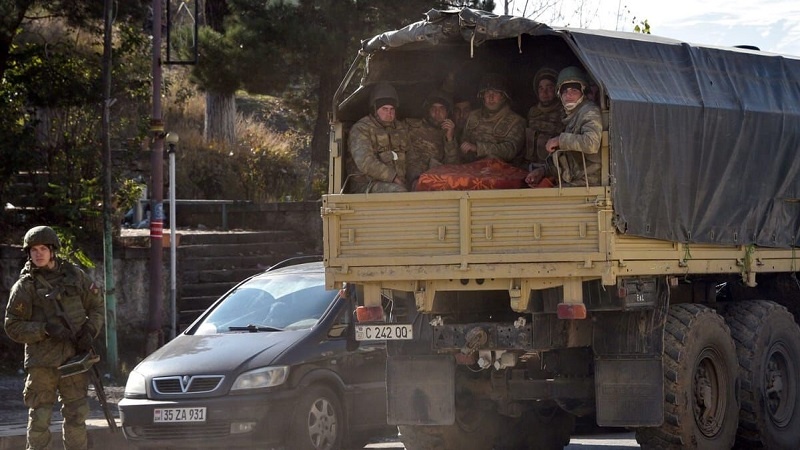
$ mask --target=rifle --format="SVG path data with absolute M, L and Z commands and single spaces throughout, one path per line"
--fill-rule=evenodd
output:
M 88 372 L 89 380 L 94 386 L 98 401 L 103 411 L 106 420 L 112 433 L 116 432 L 118 428 L 115 419 L 112 414 L 108 405 L 103 384 L 98 370 L 96 364 L 101 359 L 95 352 L 92 345 L 86 355 L 79 355 L 69 360 L 58 368 L 62 378 L 85 372 Z M 77 340 L 78 332 L 67 316 L 61 303 L 58 299 L 61 288 L 56 288 L 50 293 L 45 295 L 45 299 L 52 300 L 56 307 L 56 314 L 66 325 L 72 334 L 74 340 Z

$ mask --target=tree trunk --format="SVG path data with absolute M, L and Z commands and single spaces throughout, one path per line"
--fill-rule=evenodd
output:
M 235 97 L 233 93 L 228 94 L 224 93 L 206 92 L 206 99 L 205 123 L 204 136 L 207 143 L 215 142 L 227 145 L 232 145 L 235 141 L 235 124 L 236 112 Z
M 314 128 L 311 145 L 312 149 L 310 171 L 311 178 L 307 184 L 306 191 L 306 200 L 316 200 L 316 198 L 310 198 L 314 179 L 322 177 L 325 180 L 327 176 L 327 167 L 329 160 L 329 142 L 330 118 L 333 96 L 341 76 L 337 71 L 322 71 L 320 74 L 320 80 L 318 94 L 317 116 Z

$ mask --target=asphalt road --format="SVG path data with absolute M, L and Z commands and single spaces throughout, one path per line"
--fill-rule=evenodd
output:
M 604 433 L 600 434 L 574 436 L 566 449 L 571 450 L 627 450 L 633 448 L 640 448 L 636 442 L 633 433 Z M 119 450 L 135 448 L 124 439 L 121 433 L 110 434 L 102 420 L 92 420 L 89 425 L 91 438 L 94 443 L 94 448 L 113 448 Z M 25 432 L 24 427 L 15 427 L 8 429 L 0 424 L 0 450 L 16 450 L 24 447 L 25 439 Z M 398 441 L 389 442 L 366 445 L 365 449 L 398 450 L 403 450 L 404 446 Z M 60 428 L 57 424 L 50 428 L 54 433 L 54 450 L 64 449 L 60 441 Z
M 621 433 L 601 434 L 576 436 L 572 438 L 566 449 L 571 450 L 621 450 L 633 448 L 640 448 L 639 444 L 637 443 L 633 431 L 626 433 Z
M 23 376 L 0 376 L 0 450 L 15 450 L 24 447 L 25 424 L 27 412 L 22 400 Z M 571 450 L 623 450 L 640 447 L 635 440 L 634 433 L 597 433 L 574 435 L 566 449 Z M 93 397 L 93 392 L 90 391 L 90 405 L 92 409 L 90 428 L 96 444 L 103 448 L 127 449 L 133 447 L 128 445 L 120 433 L 113 435 L 109 434 L 99 407 Z M 365 449 L 403 450 L 404 446 L 398 441 L 369 444 Z M 115 404 L 122 396 L 123 386 L 106 386 L 106 393 L 110 403 Z M 55 410 L 53 431 L 58 434 L 60 430 L 60 413 Z M 55 448 L 61 448 L 57 442 Z
M 572 437 L 569 445 L 564 449 L 569 450 L 627 450 L 633 448 L 641 448 L 636 442 L 633 431 L 626 433 L 602 433 L 587 435 L 580 435 Z M 378 444 L 370 444 L 364 448 L 369 449 L 399 450 L 404 449 L 403 444 L 396 442 L 387 442 Z

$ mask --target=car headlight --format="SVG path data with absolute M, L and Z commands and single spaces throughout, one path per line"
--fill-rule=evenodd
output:
M 146 397 L 147 392 L 146 387 L 146 378 L 141 374 L 134 370 L 129 374 L 124 391 L 124 396 L 127 398 L 141 398 Z
M 244 373 L 238 376 L 231 389 L 236 390 L 255 389 L 278 386 L 286 381 L 288 374 L 288 366 L 276 366 L 274 367 L 266 367 L 253 370 Z

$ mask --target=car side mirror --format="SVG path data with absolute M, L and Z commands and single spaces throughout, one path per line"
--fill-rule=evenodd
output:
M 328 337 L 333 338 L 340 338 L 348 334 L 348 329 L 351 328 L 349 324 L 334 324 L 328 332 Z

